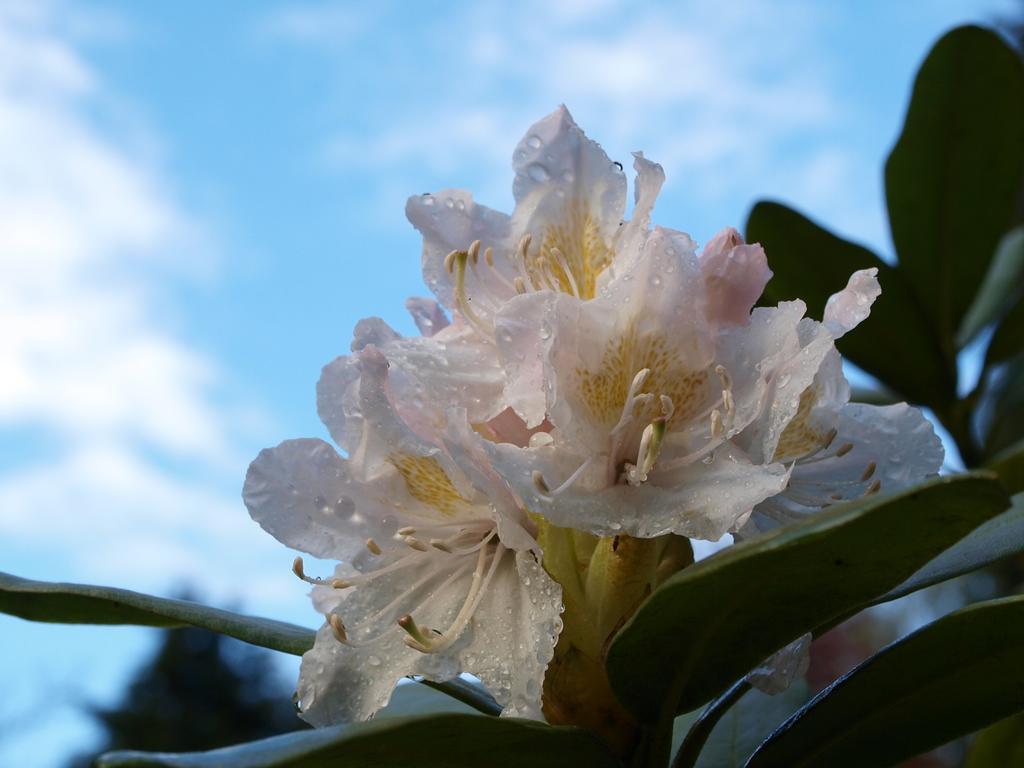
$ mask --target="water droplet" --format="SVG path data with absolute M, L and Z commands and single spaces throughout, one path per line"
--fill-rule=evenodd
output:
M 529 447 L 534 448 L 552 444 L 553 442 L 553 438 L 549 432 L 539 432 L 532 435 L 529 440 Z
M 314 503 L 318 510 L 324 513 L 328 513 L 329 509 L 326 499 L 322 496 L 317 495 L 314 500 Z
M 367 659 L 368 664 L 375 667 L 381 665 L 381 659 L 374 655 L 370 655 Z
M 650 282 L 652 286 L 660 286 L 662 280 L 659 275 L 656 274 L 651 277 Z
M 450 209 L 454 208 L 454 203 L 455 205 L 453 198 L 449 197 L 445 199 L 445 206 Z
M 530 178 L 537 182 L 545 182 L 550 178 L 550 174 L 545 166 L 539 163 L 533 163 L 527 167 L 527 172 Z
M 539 337 L 543 340 L 546 340 L 550 338 L 552 334 L 552 331 L 550 325 L 546 321 L 541 323 L 538 333 Z
M 571 183 L 575 181 L 575 176 L 572 170 L 565 170 L 561 176 L 562 180 L 566 183 Z
M 455 205 L 456 209 L 460 211 L 464 211 L 465 209 L 465 202 L 461 200 L 457 200 Z
M 543 144 L 543 142 L 538 135 L 530 135 L 526 140 L 526 144 L 533 149 L 539 149 Z

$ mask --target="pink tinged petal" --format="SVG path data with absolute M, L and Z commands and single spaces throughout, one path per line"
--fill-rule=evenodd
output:
M 714 323 L 724 325 L 742 325 L 748 323 L 751 310 L 772 275 L 763 248 L 758 244 L 746 244 L 735 229 L 729 227 L 715 236 L 705 247 L 701 255 L 701 267 L 708 293 L 708 318 Z
M 400 334 L 389 326 L 384 320 L 378 317 L 369 317 L 358 321 L 353 332 L 353 337 L 350 347 L 351 351 L 357 352 L 370 345 L 381 347 L 391 342 L 402 338 Z
M 510 221 L 507 215 L 475 203 L 469 193 L 462 190 L 448 189 L 436 193 L 410 197 L 406 206 L 407 218 L 423 236 L 422 264 L 424 280 L 443 305 L 450 309 L 455 308 L 453 275 L 445 266 L 445 258 L 453 251 L 466 251 L 474 241 L 481 240 L 481 258 L 488 247 L 494 250 L 494 266 L 468 271 L 466 278 L 467 295 L 480 305 L 515 294 L 511 284 L 516 274 L 507 248 Z
M 792 683 L 806 675 L 810 662 L 810 647 L 812 640 L 812 635 L 808 633 L 789 644 L 772 655 L 746 676 L 753 687 L 770 695 L 776 695 L 788 689 Z
M 243 499 L 253 519 L 285 545 L 322 558 L 349 560 L 362 551 L 368 538 L 386 539 L 391 535 L 373 514 L 369 514 L 359 488 L 353 485 L 348 464 L 329 444 L 317 439 L 288 440 L 274 448 L 263 450 L 249 467 L 243 490 Z
M 411 297 L 406 300 L 406 307 L 423 337 L 431 337 L 449 325 L 449 321 L 442 307 L 434 300 L 423 297 Z
M 872 304 L 881 293 L 881 288 L 877 279 L 877 267 L 858 271 L 850 277 L 846 288 L 830 297 L 825 307 L 823 323 L 836 340 L 854 328 L 868 317 Z

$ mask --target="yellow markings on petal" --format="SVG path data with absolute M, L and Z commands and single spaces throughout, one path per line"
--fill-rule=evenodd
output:
M 418 501 L 437 510 L 447 516 L 452 516 L 467 509 L 471 505 L 457 490 L 437 460 L 432 457 L 421 456 L 399 453 L 393 453 L 387 458 L 403 477 L 409 494 Z
M 645 424 L 662 415 L 660 396 L 667 396 L 675 407 L 669 423 L 678 419 L 684 421 L 698 411 L 706 398 L 707 370 L 692 370 L 683 363 L 674 347 L 661 332 L 638 333 L 633 324 L 622 335 L 609 341 L 597 372 L 579 368 L 575 371 L 578 382 L 578 394 L 595 421 L 612 428 L 621 416 L 633 380 L 638 371 L 649 369 L 642 390 L 655 396 L 635 411 L 637 422 Z
M 796 413 L 783 432 L 775 451 L 774 460 L 781 462 L 792 461 L 816 452 L 821 449 L 828 440 L 829 436 L 827 432 L 814 426 L 811 420 L 811 414 L 817 399 L 817 395 L 812 386 L 803 391 Z
M 549 288 L 577 296 L 582 299 L 593 299 L 596 295 L 598 277 L 611 263 L 615 255 L 603 239 L 598 220 L 583 200 L 566 204 L 557 220 L 548 224 L 534 241 L 538 246 L 522 253 L 527 274 L 536 288 Z

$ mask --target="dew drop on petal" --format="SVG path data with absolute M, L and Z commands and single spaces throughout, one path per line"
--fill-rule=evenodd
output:
M 381 665 L 381 660 L 378 656 L 370 655 L 367 659 L 368 664 L 375 667 Z
M 562 180 L 566 183 L 573 183 L 575 179 L 575 176 L 572 170 L 565 170 L 561 176 Z
M 526 143 L 530 148 L 537 149 L 541 147 L 543 143 L 539 136 L 535 135 L 531 135 L 527 138 Z
M 551 328 L 549 324 L 545 321 L 540 326 L 538 330 L 538 335 L 542 340 L 546 340 L 550 338 L 552 334 Z
M 539 163 L 533 163 L 527 167 L 527 173 L 531 179 L 537 182 L 545 182 L 550 178 L 550 174 L 545 166 Z

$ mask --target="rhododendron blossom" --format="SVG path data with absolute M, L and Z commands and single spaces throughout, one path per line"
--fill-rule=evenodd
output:
M 423 236 L 422 265 L 425 281 L 438 299 L 413 298 L 407 305 L 422 335 L 406 339 L 377 317 L 356 326 L 351 354 L 326 365 L 316 393 L 319 414 L 346 458 L 320 440 L 295 440 L 261 453 L 250 468 L 243 495 L 253 517 L 289 547 L 341 562 L 332 575 L 315 579 L 296 563 L 326 621 L 303 661 L 298 693 L 303 717 L 316 724 L 368 718 L 386 703 L 398 678 L 410 674 L 441 681 L 467 671 L 480 678 L 508 714 L 570 722 L 613 722 L 626 745 L 635 726 L 600 680 L 573 680 L 600 672 L 603 649 L 647 593 L 693 559 L 686 537 L 717 540 L 729 531 L 743 537 L 845 500 L 903 487 L 938 471 L 942 449 L 924 415 L 904 404 L 881 407 L 853 404 L 834 342 L 866 318 L 880 289 L 874 269 L 858 271 L 828 302 L 821 322 L 807 317 L 802 300 L 755 307 L 772 274 L 765 250 L 727 227 L 701 249 L 686 233 L 650 224 L 654 204 L 665 178 L 661 167 L 636 152 L 635 205 L 625 221 L 627 183 L 622 167 L 583 134 L 563 106 L 531 127 L 513 154 L 515 210 L 510 216 L 484 207 L 461 189 L 410 197 L 406 214 Z M 778 691 L 805 668 L 807 637 L 771 656 L 749 679 L 758 686 Z M 568 698 L 577 694 L 595 699 L 579 706 Z M 553 658 L 558 680 L 544 677 Z

